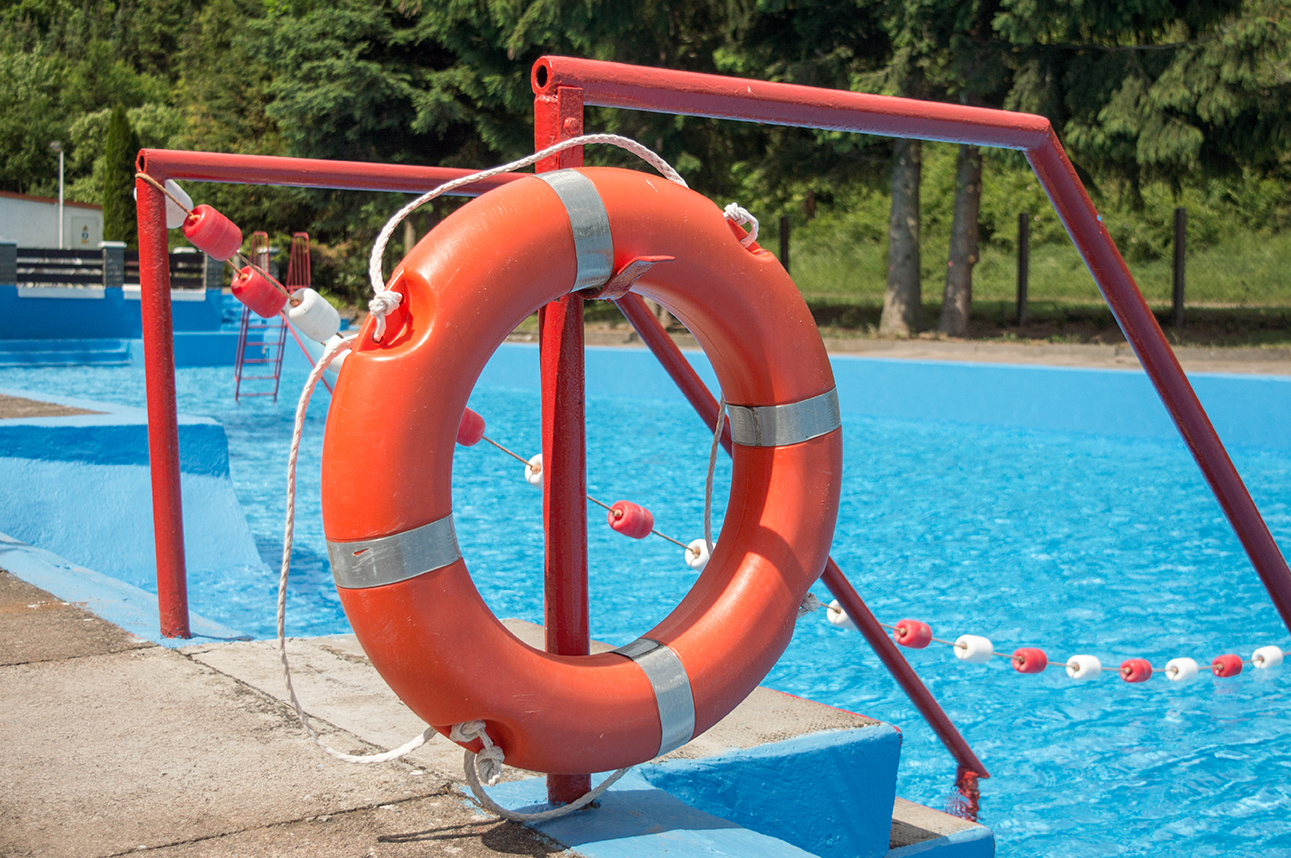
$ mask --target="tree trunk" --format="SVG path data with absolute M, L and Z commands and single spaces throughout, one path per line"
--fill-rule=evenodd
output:
M 403 222 L 403 236 L 404 252 L 405 256 L 411 253 L 417 242 L 417 235 L 415 227 L 412 221 L 411 213 Z
M 972 270 L 978 259 L 978 220 L 981 191 L 982 159 L 978 147 L 962 143 L 959 148 L 955 197 L 943 301 L 938 329 L 940 333 L 960 337 L 967 336 L 971 307 L 972 285 Z
M 906 337 L 918 331 L 922 322 L 919 234 L 920 222 L 919 192 L 921 175 L 921 141 L 903 139 L 895 141 L 894 160 L 891 182 L 892 199 L 889 227 L 888 274 L 879 334 Z

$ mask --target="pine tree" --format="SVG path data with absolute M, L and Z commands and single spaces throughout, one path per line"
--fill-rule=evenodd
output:
M 137 247 L 137 219 L 133 196 L 136 155 L 140 147 L 138 138 L 131 126 L 124 106 L 117 105 L 110 116 L 105 143 L 102 195 L 105 240 L 125 241 L 131 247 Z

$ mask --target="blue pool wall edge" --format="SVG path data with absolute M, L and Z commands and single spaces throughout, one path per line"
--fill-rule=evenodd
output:
M 152 586 L 156 570 L 146 410 L 31 391 L 0 389 L 0 393 L 100 412 L 92 414 L 0 420 L 0 523 L 13 538 L 44 548 L 76 564 L 137 586 Z M 230 477 L 227 439 L 222 426 L 210 418 L 182 416 L 178 420 L 186 564 L 190 576 L 211 575 L 234 566 L 263 564 Z
M 897 419 L 945 421 L 1029 430 L 1086 433 L 1177 442 L 1182 448 L 1182 439 L 1145 373 L 1136 369 L 1097 369 L 1030 365 L 971 363 L 838 355 L 831 357 L 843 415 Z M 1228 446 L 1291 451 L 1291 377 L 1282 376 L 1193 373 L 1189 378 L 1222 441 Z M 643 347 L 587 347 L 586 390 L 588 396 L 626 396 L 675 402 L 690 408 L 665 371 Z M 537 345 L 508 343 L 498 348 L 479 379 L 481 386 L 530 390 L 540 389 Z M 683 352 L 712 391 L 716 377 L 702 351 Z
M 197 644 L 250 639 L 250 637 L 191 611 L 189 616 L 192 638 L 163 638 L 158 623 L 159 609 L 156 595 L 111 576 L 74 564 L 47 550 L 30 545 L 0 532 L 0 568 L 66 602 L 77 604 L 139 638 L 172 648 Z
M 21 339 L 132 339 L 141 337 L 141 303 L 138 291 L 115 288 L 98 290 L 49 288 L 25 289 L 13 284 L 0 284 L 0 340 Z M 218 331 L 222 324 L 224 300 L 220 289 L 206 289 L 200 300 L 191 300 L 187 293 L 178 289 L 177 299 L 171 302 L 172 327 L 177 331 Z
M 901 745 L 901 732 L 887 723 L 856 729 L 822 731 L 710 757 L 671 760 L 640 767 L 645 780 L 694 807 L 794 845 L 823 858 L 855 858 L 887 855 Z
M 596 814 L 576 814 L 531 826 L 588 858 L 653 858 L 657 856 L 711 854 L 785 856 L 813 855 L 822 858 L 881 858 L 888 855 L 901 735 L 892 725 L 881 724 L 857 729 L 822 731 L 704 758 L 663 760 L 639 765 L 610 788 Z M 491 796 L 506 808 L 527 812 L 547 808 L 545 779 L 533 778 L 492 787 Z M 993 834 L 985 827 L 971 829 L 973 837 L 993 847 Z

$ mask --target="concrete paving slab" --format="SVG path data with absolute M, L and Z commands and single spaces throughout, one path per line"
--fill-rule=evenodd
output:
M 79 605 L 62 600 L 0 569 L 0 665 L 26 664 L 136 649 L 153 645 L 96 616 Z
M 173 651 L 152 647 L 120 653 L 0 668 L 4 705 L 0 718 L 0 768 L 8 785 L 0 794 L 0 854 L 8 856 L 105 856 L 183 841 L 219 836 L 435 794 L 445 788 L 444 780 L 399 763 L 359 768 L 320 754 L 279 703 Z M 335 745 L 352 753 L 371 750 L 358 740 L 329 728 L 324 731 Z
M 336 726 L 382 750 L 400 746 L 424 730 L 427 725 L 396 697 L 372 666 L 353 634 L 288 640 L 288 651 L 296 693 L 307 713 Z M 251 641 L 188 647 L 181 652 L 290 707 L 276 641 Z M 439 735 L 405 758 L 410 762 L 441 777 L 463 778 L 463 752 L 460 747 Z M 288 709 L 294 730 L 304 735 L 293 710 Z
M 376 672 L 353 634 L 287 640 L 296 693 L 306 711 L 382 749 L 399 746 L 424 730 L 425 724 L 394 695 Z M 807 733 L 882 725 L 873 719 L 760 687 L 715 727 L 662 759 L 694 759 L 722 754 L 733 749 L 746 749 Z M 290 706 L 275 640 L 192 645 L 181 652 Z M 407 758 L 427 770 L 461 781 L 464 755 L 458 746 L 438 735 Z M 509 618 L 503 621 L 512 633 L 531 646 L 541 647 L 545 635 L 541 626 Z M 504 780 L 528 777 L 530 773 L 508 768 Z M 604 652 L 613 647 L 593 640 L 592 652 Z
M 496 855 L 574 858 L 578 855 L 548 838 L 525 827 L 487 817 L 464 805 L 458 794 L 443 794 L 341 813 L 321 815 L 296 822 L 167 846 L 144 854 L 161 858 L 323 858 L 327 856 L 355 856 L 359 858 L 423 858 L 427 856 L 452 856 L 456 858 L 485 858 Z

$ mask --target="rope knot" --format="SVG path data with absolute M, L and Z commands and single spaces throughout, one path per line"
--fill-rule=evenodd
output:
M 809 592 L 801 602 L 798 612 L 799 618 L 817 611 L 824 605 L 813 593 Z
M 490 786 L 496 784 L 502 773 L 502 767 L 506 757 L 503 750 L 495 745 L 487 734 L 485 722 L 481 720 L 473 720 L 454 725 L 450 731 L 450 738 L 457 742 L 466 743 L 479 739 L 484 747 L 475 754 L 475 767 L 483 781 Z
M 759 222 L 750 212 L 732 201 L 724 210 L 724 214 L 727 219 L 738 225 L 751 225 L 749 233 L 739 241 L 746 248 L 755 242 L 759 233 Z
M 386 331 L 386 315 L 401 305 L 402 295 L 398 292 L 388 288 L 376 293 L 369 303 L 369 312 L 375 320 L 376 328 L 374 335 L 374 340 L 380 343 Z

